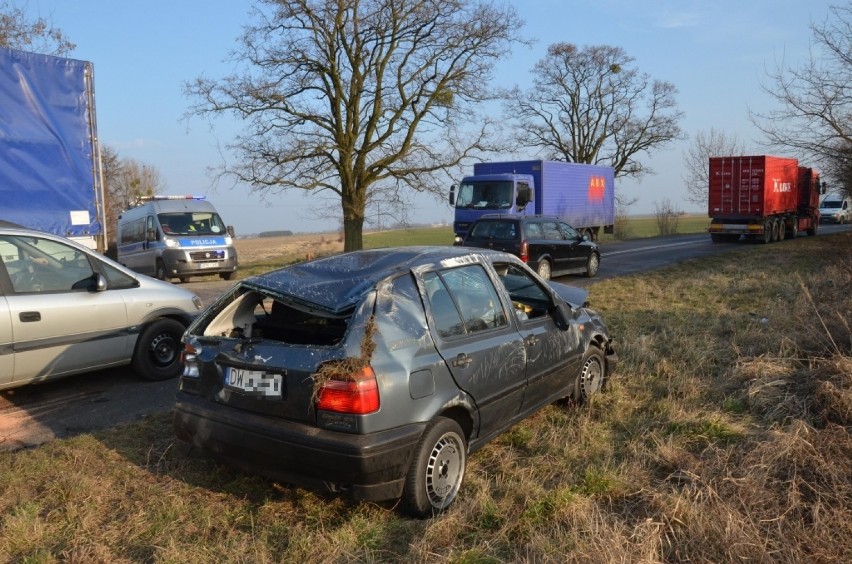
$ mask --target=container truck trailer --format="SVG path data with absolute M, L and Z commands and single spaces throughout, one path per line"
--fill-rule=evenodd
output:
M 592 240 L 596 240 L 600 232 L 612 233 L 614 225 L 614 168 L 605 166 L 542 160 L 526 161 L 486 162 L 474 164 L 473 175 L 464 177 L 458 186 L 452 185 L 450 192 L 450 202 L 455 208 L 454 228 L 456 245 L 460 243 L 474 221 L 485 214 L 498 214 L 512 216 L 543 215 L 558 217 Z
M 818 171 L 807 167 L 800 167 L 797 159 L 762 155 L 758 156 L 744 156 L 710 157 L 709 162 L 709 179 L 708 212 L 711 219 L 709 230 L 713 242 L 735 242 L 742 237 L 768 243 L 796 237 L 801 230 L 810 235 L 816 235 L 819 223 L 819 198 L 822 188 Z

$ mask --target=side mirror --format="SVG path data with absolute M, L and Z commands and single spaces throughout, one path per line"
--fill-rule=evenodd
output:
M 147 241 L 149 242 L 158 240 L 158 234 L 156 230 L 152 228 L 147 230 Z
M 232 225 L 228 225 L 227 227 L 226 225 L 226 230 L 230 237 L 235 238 L 235 233 L 234 229 Z
M 457 184 L 453 184 L 452 186 L 451 184 L 448 200 L 450 205 L 454 206 L 455 204 L 455 192 L 457 188 Z
M 108 286 L 106 277 L 100 273 L 95 273 L 95 282 L 93 290 L 96 292 L 102 292 L 106 290 Z
M 552 313 L 555 323 L 559 329 L 565 331 L 570 327 L 570 320 L 574 317 L 574 313 L 571 307 L 565 302 L 559 299 Z

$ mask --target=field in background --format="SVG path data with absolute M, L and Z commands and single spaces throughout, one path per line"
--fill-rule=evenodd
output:
M 239 276 L 245 276 L 266 271 L 311 257 L 317 257 L 340 252 L 343 250 L 342 238 L 338 233 L 325 233 L 257 238 L 237 238 L 236 245 L 241 265 Z M 379 232 L 367 232 L 364 236 L 364 248 L 379 248 L 395 246 L 434 245 L 452 245 L 454 236 L 451 226 L 387 230 Z M 654 217 L 636 217 L 627 219 L 624 229 L 632 238 L 652 237 L 660 233 Z M 705 232 L 710 220 L 703 216 L 680 216 L 678 220 L 678 233 L 684 234 Z M 600 237 L 602 243 L 615 240 L 614 236 L 605 234 Z
M 415 562 L 478 563 L 519 562 L 852 562 L 852 275 L 852 233 L 803 238 L 776 245 L 744 245 L 728 252 L 645 274 L 596 282 L 590 286 L 590 303 L 605 316 L 622 362 L 607 391 L 583 407 L 554 405 L 509 430 L 470 458 L 466 479 L 456 505 L 444 515 L 421 521 L 401 517 L 391 504 L 360 503 L 277 484 L 218 464 L 174 442 L 169 414 L 155 415 L 135 424 L 51 443 L 31 450 L 0 454 L 0 562 Z

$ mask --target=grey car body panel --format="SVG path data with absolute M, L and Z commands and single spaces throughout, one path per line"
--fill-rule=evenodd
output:
M 584 349 L 593 340 L 609 343 L 603 324 L 595 324 L 581 308 L 587 292 L 556 284 L 537 283 L 550 304 L 547 315 L 529 320 L 516 315 L 508 292 L 502 287 L 492 264 L 511 265 L 536 280 L 535 274 L 515 256 L 499 252 L 457 247 L 425 248 L 413 247 L 360 252 L 289 267 L 242 281 L 198 317 L 187 330 L 184 340 L 198 351 L 200 377 L 181 377 L 175 412 L 176 435 L 237 466 L 296 484 L 350 490 L 363 499 L 384 499 L 399 495 L 413 444 L 389 447 L 384 441 L 394 428 L 413 443 L 428 423 L 440 415 L 455 418 L 466 433 L 470 453 L 540 407 L 571 393 Z M 506 325 L 446 339 L 439 336 L 425 289 L 424 274 L 480 264 L 497 290 Z M 250 311 L 261 294 L 328 318 L 349 315 L 348 328 L 339 343 L 332 345 L 294 344 L 257 337 L 227 337 L 228 328 L 251 323 Z M 313 397 L 317 371 L 328 361 L 364 358 L 376 373 L 381 401 L 379 410 L 364 416 L 315 411 Z M 258 398 L 226 387 L 223 365 L 283 374 L 282 398 Z M 355 465 L 350 480 L 344 480 L 339 469 L 331 468 L 337 442 L 352 443 L 344 460 Z M 566 298 L 570 299 L 575 308 L 566 328 L 558 328 L 551 312 Z M 358 474 L 364 463 L 358 456 L 368 457 L 374 473 L 367 477 Z M 370 458 L 377 451 L 392 453 L 404 461 Z M 323 463 L 301 460 L 301 473 L 294 464 L 309 451 Z M 571 355 L 562 354 L 567 346 L 577 349 Z M 453 364 L 460 355 L 471 360 Z M 252 438 L 240 444 L 240 433 Z

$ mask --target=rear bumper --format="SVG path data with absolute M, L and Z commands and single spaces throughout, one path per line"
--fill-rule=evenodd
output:
M 174 412 L 174 431 L 178 438 L 199 448 L 227 464 L 268 478 L 319 491 L 343 492 L 356 499 L 375 501 L 400 498 L 406 477 L 414 451 L 426 424 L 416 424 L 365 435 L 350 434 L 324 430 L 304 424 L 241 411 L 207 401 L 179 391 Z

